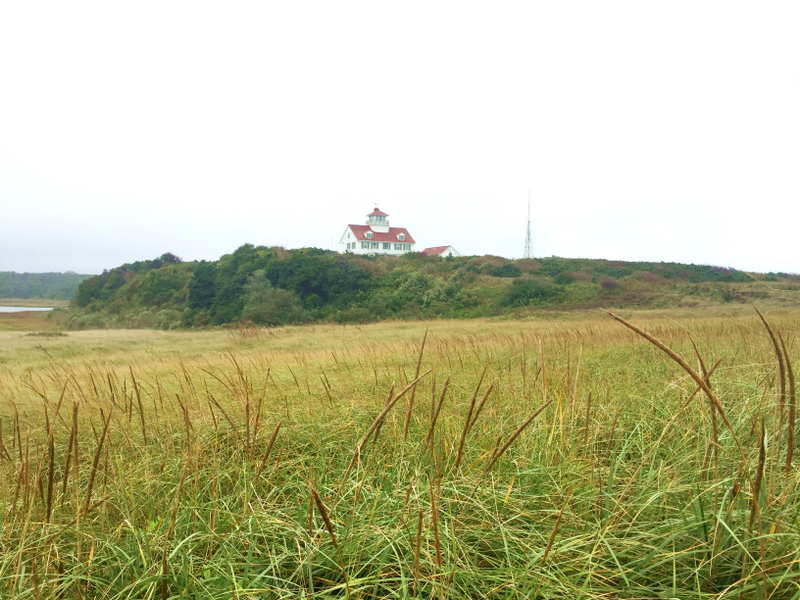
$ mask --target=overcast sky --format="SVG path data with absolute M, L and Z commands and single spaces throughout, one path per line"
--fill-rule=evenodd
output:
M 796 2 L 675 1 L 439 2 L 137 2 L 5 2 L 0 5 L 0 271 L 97 271 L 171 252 L 187 260 L 214 260 L 244 244 L 336 248 L 347 223 L 362 224 L 375 205 L 390 215 L 391 225 L 406 227 L 421 248 L 451 244 L 464 255 L 523 256 L 529 191 L 534 255 L 711 264 L 755 271 L 800 272 L 800 4 Z

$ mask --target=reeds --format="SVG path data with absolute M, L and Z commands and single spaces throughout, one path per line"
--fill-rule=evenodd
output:
M 295 329 L 265 338 L 231 338 L 223 332 L 196 333 L 203 346 L 173 354 L 196 334 L 175 336 L 162 351 L 75 361 L 54 351 L 41 367 L 0 365 L 0 504 L 4 509 L 0 559 L 0 598 L 299 597 L 544 598 L 593 597 L 792 598 L 799 569 L 800 530 L 792 512 L 800 501 L 793 455 L 796 407 L 792 353 L 800 319 L 768 312 L 765 317 L 783 360 L 785 380 L 782 394 L 776 346 L 760 318 L 675 323 L 641 317 L 636 326 L 677 356 L 693 356 L 694 372 L 669 367 L 673 356 L 635 329 L 602 323 L 437 323 L 371 328 Z M 431 385 L 422 420 L 421 383 L 430 374 Z

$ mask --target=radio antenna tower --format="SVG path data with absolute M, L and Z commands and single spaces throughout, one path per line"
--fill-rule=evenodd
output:
M 530 219 L 530 191 L 529 189 L 528 198 L 528 213 L 525 246 L 523 258 L 529 259 L 533 257 L 532 240 L 531 236 Z

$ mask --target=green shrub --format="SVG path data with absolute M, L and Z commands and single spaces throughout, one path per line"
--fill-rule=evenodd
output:
M 532 279 L 515 279 L 510 286 L 502 300 L 502 304 L 506 306 L 517 306 L 521 305 L 526 306 L 532 303 L 538 304 L 550 301 L 554 302 L 560 300 L 563 294 L 562 289 L 558 286 L 542 282 L 539 278 Z
M 491 271 L 491 275 L 495 277 L 519 277 L 521 273 L 520 269 L 511 262 L 504 262 L 501 266 L 493 268 Z
M 304 315 L 300 300 L 297 295 L 288 290 L 273 287 L 263 270 L 258 270 L 250 277 L 244 287 L 244 304 L 242 312 L 242 318 L 256 324 L 272 326 L 298 322 L 304 319 Z
M 614 277 L 606 275 L 608 276 L 603 276 L 600 280 L 601 287 L 608 290 L 616 288 L 618 284 L 617 280 Z

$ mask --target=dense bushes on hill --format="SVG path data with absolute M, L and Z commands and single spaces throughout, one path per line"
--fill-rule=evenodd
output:
M 126 264 L 108 271 L 104 271 L 101 275 L 91 276 L 79 284 L 77 293 L 72 300 L 72 306 L 77 308 L 88 307 L 93 301 L 109 302 L 116 292 L 128 284 L 132 283 L 137 275 L 143 276 L 151 271 L 160 269 L 163 265 L 176 265 L 181 263 L 180 259 L 169 252 L 152 261 L 140 261 L 130 264 Z M 128 287 L 127 292 L 134 292 L 138 287 L 141 280 Z
M 519 313 L 534 308 L 647 307 L 665 307 L 707 301 L 723 302 L 750 301 L 762 291 L 745 288 L 753 277 L 737 270 L 695 265 L 550 258 L 511 261 L 493 256 L 439 259 L 415 253 L 402 257 L 362 257 L 311 248 L 292 250 L 246 244 L 216 261 L 186 263 L 168 253 L 155 260 L 127 264 L 82 281 L 72 302 L 71 321 L 72 327 L 154 327 L 169 328 L 215 326 L 242 320 L 267 325 L 315 321 L 359 322 L 382 319 L 463 318 Z M 770 276 L 785 286 L 800 287 L 795 279 Z

